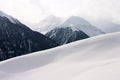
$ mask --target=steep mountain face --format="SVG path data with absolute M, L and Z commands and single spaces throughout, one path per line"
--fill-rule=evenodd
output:
M 36 25 L 34 25 L 32 29 L 34 30 L 42 33 L 45 34 L 56 27 L 57 26 L 62 22 L 62 19 L 58 17 L 54 16 L 49 16 Z
M 58 43 L 62 45 L 63 44 L 69 43 L 75 41 L 87 38 L 89 38 L 89 36 L 83 32 L 81 31 L 74 31 L 70 28 L 72 27 L 69 27 L 65 28 L 56 28 L 53 30 L 52 30 L 45 35 L 47 36 L 52 39 L 53 39 Z
M 64 44 L 75 41 L 91 37 L 102 34 L 104 34 L 104 32 L 103 32 L 99 29 L 98 29 L 85 20 L 79 17 L 73 16 L 69 18 L 68 18 L 65 22 L 58 26 L 55 26 L 57 27 L 47 33 L 46 36 L 48 36 L 48 37 L 53 39 L 59 43 L 60 44 Z
M 54 47 L 58 45 L 56 42 L 41 34 L 37 32 L 35 32 L 31 30 L 26 26 L 21 23 L 17 20 L 13 18 L 12 17 L 7 15 L 2 12 L 0 12 L 0 61 L 11 58 L 17 56 L 33 52 L 46 49 Z

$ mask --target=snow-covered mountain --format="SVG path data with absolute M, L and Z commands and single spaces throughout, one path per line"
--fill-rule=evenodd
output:
M 109 34 L 93 37 L 88 39 L 75 42 L 65 45 L 59 47 L 44 51 L 37 52 L 32 54 L 30 54 L 12 59 L 2 62 L 0 62 L 0 80 L 120 80 L 119 73 L 120 75 L 120 49 L 120 33 L 111 33 L 113 34 Z
M 23 24 L 16 19 L 15 19 L 12 17 L 2 12 L 0 12 L 0 61 L 11 58 L 17 56 L 33 52 L 46 49 L 51 48 L 57 46 L 57 43 L 56 42 L 41 34 L 37 32 L 35 32 L 33 31 Z
M 47 36 L 52 39 L 53 39 L 59 43 L 62 44 L 64 44 L 78 40 L 83 39 L 90 37 L 96 36 L 97 35 L 104 34 L 104 32 L 103 32 L 99 29 L 95 27 L 85 20 L 81 18 L 76 16 L 73 16 L 69 18 L 64 22 L 58 26 L 57 26 L 46 34 L 46 36 Z
M 73 30 L 78 31 L 80 30 L 87 34 L 88 36 L 92 37 L 97 35 L 104 34 L 104 32 L 99 29 L 91 24 L 87 21 L 80 17 L 76 16 L 71 16 L 71 17 L 67 19 L 64 23 L 59 26 L 60 27 L 71 27 Z
M 54 16 L 50 15 L 52 16 L 49 16 L 43 20 L 41 21 L 39 21 L 41 22 L 36 25 L 34 25 L 32 29 L 39 32 L 44 34 L 53 29 L 57 26 L 62 22 L 62 19 L 58 17 Z

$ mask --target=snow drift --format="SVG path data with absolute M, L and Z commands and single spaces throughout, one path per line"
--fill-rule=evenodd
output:
M 120 64 L 120 33 L 111 33 L 113 34 L 108 34 L 95 37 L 84 40 L 78 41 L 65 45 L 55 48 L 30 54 L 23 56 L 4 61 L 0 63 L 0 80 L 120 80 L 119 73 L 120 75 L 120 68 L 119 70 Z

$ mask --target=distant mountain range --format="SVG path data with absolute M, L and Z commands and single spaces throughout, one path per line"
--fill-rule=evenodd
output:
M 42 50 L 48 49 L 54 47 L 59 45 L 53 40 L 45 36 L 40 33 L 33 31 L 23 24 L 16 19 L 2 12 L 0 12 L 0 61 L 11 58 L 17 56 L 18 56 L 29 53 Z
M 105 33 L 91 24 L 82 18 L 81 17 L 73 16 L 69 18 L 61 24 L 59 26 L 55 26 L 53 29 L 46 33 L 46 37 L 47 36 L 52 39 L 56 41 L 60 44 L 64 44 L 79 40 L 91 37 L 98 35 L 105 34 Z
M 97 28 L 98 27 L 94 26 L 91 24 L 86 20 L 80 17 L 76 16 L 72 16 L 64 20 L 61 19 L 61 18 L 53 16 L 50 16 L 45 19 L 38 24 L 34 26 L 33 30 L 32 30 L 25 25 L 21 23 L 21 22 L 14 18 L 0 11 L 0 37 L 1 35 L 0 42 L 0 61 L 14 57 L 26 54 L 33 52 L 47 49 L 55 47 L 61 45 L 69 43 L 75 41 L 85 39 L 91 37 L 92 37 L 103 34 L 110 32 L 115 32 L 120 30 L 120 29 L 119 25 L 115 24 L 107 24 L 106 22 L 106 26 L 111 26 L 108 29 L 106 27 L 105 31 L 103 28 L 102 30 Z M 108 30 L 107 32 L 106 29 Z M 36 32 L 37 31 L 39 32 Z

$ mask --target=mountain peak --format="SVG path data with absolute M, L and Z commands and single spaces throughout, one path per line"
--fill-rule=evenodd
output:
M 70 16 L 69 19 L 80 19 L 85 20 L 83 18 L 76 16 Z
M 102 34 L 104 34 L 101 30 L 91 24 L 86 20 L 80 17 L 76 16 L 72 16 L 70 17 L 61 25 L 59 26 L 62 27 L 69 27 L 73 30 L 75 31 L 79 31 L 79 30 L 84 32 L 91 37 L 94 36 Z
M 82 18 L 77 16 L 72 16 L 68 18 L 65 22 L 65 23 L 70 24 L 79 25 L 77 24 L 86 25 L 88 26 L 91 25 L 89 22 Z

